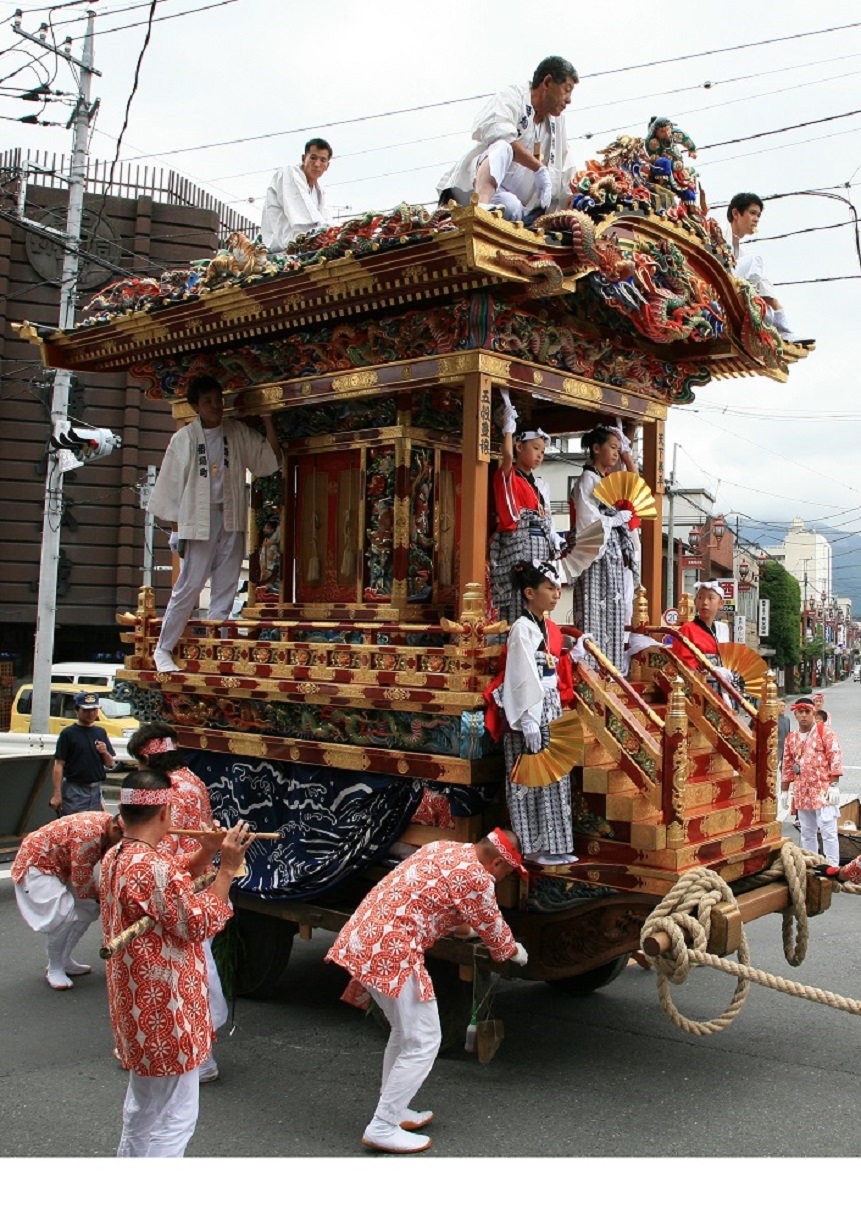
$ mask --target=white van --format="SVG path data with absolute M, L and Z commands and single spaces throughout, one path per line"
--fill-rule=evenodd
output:
M 124 666 L 118 663 L 76 662 L 52 664 L 51 673 L 51 686 L 64 685 L 81 685 L 89 687 L 104 687 L 109 689 L 113 687 L 116 673 Z

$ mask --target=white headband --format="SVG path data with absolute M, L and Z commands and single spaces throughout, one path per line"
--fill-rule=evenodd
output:
M 537 439 L 542 439 L 547 443 L 551 443 L 551 437 L 545 432 L 541 428 L 533 430 L 528 430 L 517 433 L 515 438 L 517 442 L 522 442 Z
M 695 593 L 703 589 L 715 591 L 723 599 L 725 595 L 723 590 L 718 582 L 713 580 L 714 581 L 700 582 L 695 582 L 694 587 Z

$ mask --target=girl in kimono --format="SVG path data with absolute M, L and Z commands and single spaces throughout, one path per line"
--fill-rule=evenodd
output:
M 631 508 L 619 509 L 607 506 L 597 499 L 594 492 L 603 477 L 619 466 L 621 441 L 617 430 L 607 425 L 598 425 L 583 436 L 581 444 L 587 455 L 587 461 L 574 493 L 575 546 L 588 526 L 600 521 L 604 532 L 604 541 L 598 553 L 589 565 L 576 579 L 573 586 L 573 623 L 591 637 L 616 668 L 622 669 L 626 626 L 631 622 L 634 590 L 639 578 L 631 532 L 641 524 Z
M 502 660 L 504 668 L 485 691 L 488 709 L 484 723 L 495 739 L 503 738 L 506 772 L 507 803 L 512 826 L 521 841 L 524 855 L 534 863 L 546 865 L 573 863 L 578 858 L 573 855 L 570 776 L 542 787 L 530 787 L 510 781 L 510 772 L 523 752 L 538 753 L 549 744 L 549 726 L 573 700 L 571 663 L 567 653 L 563 653 L 562 635 L 558 627 L 548 616 L 558 602 L 561 590 L 559 578 L 552 564 L 517 563 L 511 575 L 525 603 L 525 611 L 512 623 Z
M 549 486 L 536 472 L 543 462 L 545 447 L 550 438 L 542 429 L 524 430 L 516 433 L 517 414 L 505 394 L 506 408 L 503 427 L 502 460 L 494 475 L 493 489 L 498 527 L 490 542 L 490 578 L 492 599 L 498 614 L 512 625 L 523 610 L 520 591 L 512 579 L 512 568 L 517 563 L 538 563 L 559 558 L 562 539 L 553 528 Z

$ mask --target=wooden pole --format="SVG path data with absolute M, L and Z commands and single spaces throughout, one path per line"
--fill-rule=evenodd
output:
M 663 543 L 663 501 L 665 488 L 664 475 L 664 425 L 662 420 L 645 422 L 643 429 L 643 476 L 654 493 L 657 511 L 656 518 L 643 521 L 641 529 L 642 538 L 641 583 L 646 589 L 650 605 L 656 617 L 654 621 L 659 621 L 662 597 Z M 668 556 L 668 563 L 672 564 L 672 556 Z
M 461 523 L 458 607 L 462 610 L 468 585 L 477 585 L 484 590 L 488 535 L 488 498 L 490 459 L 491 381 L 489 376 L 478 373 L 469 373 L 464 378 L 463 429 L 463 455 L 461 489 Z

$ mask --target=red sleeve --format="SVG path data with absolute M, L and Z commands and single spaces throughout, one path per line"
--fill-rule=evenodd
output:
M 573 683 L 573 669 L 569 653 L 563 650 L 563 637 L 560 629 L 554 621 L 547 619 L 549 650 L 557 657 L 558 664 L 556 670 L 560 700 L 563 708 L 572 707 L 574 698 Z
M 503 712 L 493 697 L 493 692 L 502 685 L 504 679 L 507 644 L 502 650 L 499 660 L 499 671 L 485 689 L 483 695 L 486 704 L 485 717 L 485 727 L 495 741 L 500 741 L 508 725 Z
M 493 476 L 493 489 L 498 531 L 507 532 L 514 530 L 518 523 L 521 510 L 525 508 L 535 509 L 539 507 L 537 494 L 527 481 L 516 474 L 516 468 L 512 467 L 507 476 L 499 466 Z
M 679 660 L 688 668 L 696 671 L 698 663 L 696 658 L 692 652 L 687 648 L 674 636 L 672 639 L 672 651 Z M 690 623 L 683 623 L 679 629 L 680 634 L 688 638 L 693 638 L 693 634 Z

